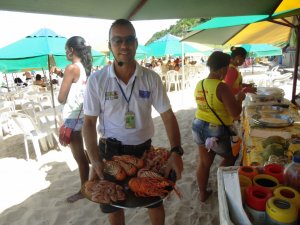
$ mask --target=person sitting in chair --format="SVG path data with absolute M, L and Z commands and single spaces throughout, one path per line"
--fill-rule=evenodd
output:
M 18 86 L 24 86 L 22 85 L 27 86 L 28 84 L 23 82 L 21 79 L 22 78 L 17 77 L 14 79 L 14 83 Z
M 37 74 L 34 82 L 34 85 L 38 85 L 44 87 L 46 87 L 46 85 L 44 81 L 42 80 L 42 76 L 39 74 Z

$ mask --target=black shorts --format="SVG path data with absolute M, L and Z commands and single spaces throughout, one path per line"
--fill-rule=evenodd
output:
M 133 155 L 140 158 L 142 157 L 145 151 L 151 148 L 151 139 L 150 139 L 143 143 L 138 145 L 124 145 L 119 141 L 117 139 L 111 138 L 100 138 L 99 142 L 99 146 L 100 154 L 103 159 L 111 160 L 111 158 L 115 155 Z
M 112 213 L 122 209 L 123 208 L 119 208 L 108 204 L 100 204 L 100 208 L 103 213 Z M 163 200 L 159 201 L 159 202 L 147 207 L 144 207 L 150 209 L 152 208 L 156 208 L 161 206 L 163 202 Z

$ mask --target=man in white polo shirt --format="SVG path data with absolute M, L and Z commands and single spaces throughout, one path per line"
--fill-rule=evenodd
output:
M 136 36 L 135 30 L 130 21 L 123 19 L 119 19 L 114 22 L 111 27 L 109 33 L 109 47 L 115 59 L 112 65 L 109 65 L 91 75 L 88 80 L 84 104 L 84 112 L 85 116 L 83 129 L 86 146 L 93 168 L 99 178 L 103 180 L 103 158 L 109 159 L 116 154 L 129 154 L 141 157 L 145 150 L 149 149 L 151 145 L 151 139 L 154 134 L 154 125 L 151 115 L 152 105 L 160 114 L 165 126 L 171 149 L 171 155 L 167 164 L 166 177 L 171 170 L 175 171 L 177 179 L 180 179 L 183 168 L 182 158 L 183 152 L 181 145 L 179 127 L 168 98 L 159 75 L 154 72 L 139 65 L 134 59 L 138 43 Z M 108 214 L 110 224 L 115 225 L 121 225 L 125 224 L 124 211 L 110 205 L 100 204 L 101 211 Z M 162 201 L 148 208 L 151 224 L 164 225 L 165 215 L 164 209 Z M 101 138 L 97 147 L 97 139 L 96 124 L 99 117 L 98 133 L 99 131 Z

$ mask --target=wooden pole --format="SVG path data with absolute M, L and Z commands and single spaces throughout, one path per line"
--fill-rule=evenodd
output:
M 300 48 L 300 26 L 298 26 L 295 28 L 296 34 L 296 40 L 297 44 L 296 48 L 295 63 L 293 78 L 293 82 L 292 97 L 292 103 L 296 104 L 295 103 L 296 91 L 298 75 L 299 58 Z
M 6 72 L 5 74 L 5 78 L 7 86 L 8 92 L 10 92 L 8 81 Z
M 52 78 L 52 74 L 50 74 L 51 69 L 52 68 L 50 67 L 55 65 L 51 65 L 51 62 L 55 63 L 55 61 L 53 55 L 48 55 L 48 68 L 49 74 L 50 84 L 51 96 L 52 102 L 52 106 L 54 111 L 55 127 L 55 128 L 58 133 L 57 122 L 55 105 L 54 96 L 53 87 Z M 52 56 L 52 60 L 51 58 Z

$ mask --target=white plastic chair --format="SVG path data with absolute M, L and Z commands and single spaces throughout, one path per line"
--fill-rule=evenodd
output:
M 54 109 L 50 108 L 51 109 L 44 109 L 42 105 L 40 103 L 32 102 L 27 102 L 22 105 L 22 111 L 33 118 L 40 128 L 51 129 L 57 128 L 55 126 L 55 120 L 54 115 L 55 117 Z M 57 123 L 60 123 L 62 119 L 61 118 L 61 112 L 57 110 L 56 113 L 56 117 Z M 53 113 L 49 113 L 49 111 L 52 112 L 53 110 Z M 57 106 L 57 108 L 55 110 L 59 108 Z
M 183 88 L 192 87 L 194 85 L 197 74 L 197 67 L 188 65 L 184 66 L 184 83 L 182 80 Z M 182 71 L 181 74 L 183 75 Z
M 41 156 L 41 151 L 40 147 L 40 143 L 43 149 L 47 149 L 47 143 L 45 138 L 49 136 L 50 135 L 55 135 L 54 131 L 47 129 L 48 130 L 42 129 L 40 129 L 32 118 L 28 115 L 23 113 L 13 112 L 10 115 L 11 118 L 17 125 L 22 131 L 24 136 L 24 143 L 25 147 L 26 157 L 27 161 L 29 159 L 28 140 L 31 140 L 33 144 L 34 150 L 36 155 L 36 159 L 39 160 Z
M 34 119 L 36 123 L 40 123 L 39 122 L 36 117 L 36 114 L 37 112 L 41 112 L 43 109 L 42 105 L 40 103 L 34 102 L 27 102 L 23 104 L 22 105 L 21 107 L 23 112 L 30 116 Z
M 279 75 L 276 76 L 271 79 L 271 85 L 274 87 L 279 86 L 283 84 L 292 80 L 292 73 L 288 72 L 289 73 L 286 73 Z
M 30 90 L 25 93 L 24 94 L 24 99 L 26 99 L 28 101 L 39 102 L 40 100 L 38 93 L 32 90 Z
M 0 141 L 4 140 L 3 139 L 4 133 L 9 133 L 11 132 L 11 128 L 10 124 L 9 115 L 11 111 L 14 111 L 13 105 L 14 106 L 13 102 L 9 101 L 1 101 L 0 99 Z
M 274 76 L 280 74 L 279 67 L 279 65 L 275 66 L 271 69 L 267 71 L 266 71 L 269 76 Z
M 174 83 L 174 90 L 176 91 L 180 89 L 180 85 L 179 74 L 176 70 L 169 70 L 168 72 L 167 70 L 166 81 L 166 87 L 169 92 L 171 89 L 171 87 Z

